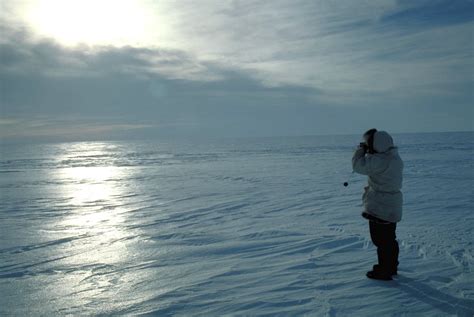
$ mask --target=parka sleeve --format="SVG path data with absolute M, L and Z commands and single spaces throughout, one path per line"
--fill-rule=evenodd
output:
M 370 154 L 366 156 L 363 148 L 359 148 L 354 152 L 352 159 L 352 163 L 353 171 L 360 174 L 367 175 L 371 175 L 383 171 L 384 168 L 380 161 L 380 159 L 375 156 Z

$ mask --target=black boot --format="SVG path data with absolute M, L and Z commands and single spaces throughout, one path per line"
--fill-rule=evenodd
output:
M 372 279 L 385 280 L 392 280 L 391 274 L 377 270 L 372 270 L 374 271 L 368 271 L 366 274 L 367 277 Z
M 390 271 L 391 275 L 398 275 L 398 271 L 397 269 L 399 262 L 398 260 L 397 262 L 397 266 L 393 269 Z M 380 266 L 379 264 L 375 264 L 374 266 L 373 264 L 373 269 L 371 270 L 376 271 L 380 271 Z

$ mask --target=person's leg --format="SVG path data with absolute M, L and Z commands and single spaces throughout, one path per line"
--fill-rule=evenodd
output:
M 373 243 L 376 247 L 377 249 L 378 263 L 379 267 L 383 260 L 381 257 L 382 254 L 379 251 L 382 241 L 381 240 L 381 233 L 380 226 L 382 226 L 378 224 L 374 221 L 369 221 L 369 226 L 371 239 Z
M 388 225 L 378 223 L 374 221 L 369 221 L 369 225 L 371 238 L 373 243 L 377 248 L 378 264 L 374 265 L 373 270 L 366 273 L 367 277 L 375 279 L 388 280 L 392 280 L 390 270 L 386 270 L 386 262 L 387 262 L 385 249 L 386 245 L 384 237 L 386 232 L 386 226 Z
M 380 237 L 379 246 L 377 250 L 379 258 L 380 270 L 386 272 L 395 272 L 397 269 L 399 249 L 398 243 L 396 239 L 396 223 L 392 223 L 384 225 L 379 225 L 384 227 L 380 229 Z
M 391 263 L 391 268 L 394 273 L 395 271 L 396 273 L 399 262 L 398 260 L 399 254 L 399 245 L 397 240 L 396 239 L 396 228 L 397 224 L 395 223 L 393 223 L 393 234 L 392 247 L 393 251 L 390 263 Z
M 396 228 L 396 223 L 382 224 L 378 223 L 374 221 L 369 221 L 370 233 L 372 242 L 377 247 L 378 264 L 373 267 L 379 270 L 387 272 L 396 272 L 397 270 L 399 250 L 399 246 L 397 241 L 395 232 Z

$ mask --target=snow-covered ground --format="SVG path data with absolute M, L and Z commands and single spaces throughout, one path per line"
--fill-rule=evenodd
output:
M 474 312 L 474 218 L 473 209 L 474 167 L 474 133 L 394 134 L 405 164 L 404 181 L 404 214 L 397 230 L 400 252 L 399 276 L 392 281 L 376 281 L 365 278 L 365 273 L 376 262 L 376 251 L 370 240 L 367 221 L 360 216 L 362 188 L 367 181 L 363 176 L 353 175 L 347 188 L 342 186 L 351 173 L 350 158 L 360 136 L 293 137 L 166 142 L 93 142 L 1 146 L 0 166 L 0 315 L 115 314 L 148 314 L 162 316 L 278 315 L 339 316 L 472 316 Z

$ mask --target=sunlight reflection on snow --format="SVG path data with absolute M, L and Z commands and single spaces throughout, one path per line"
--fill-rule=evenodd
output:
M 111 180 L 119 176 L 120 172 L 120 168 L 111 166 L 106 167 L 73 167 L 64 169 L 64 178 L 70 179 L 72 186 L 68 187 L 69 191 L 67 194 L 71 199 L 71 203 L 75 205 L 81 205 L 87 203 L 93 203 L 106 202 L 115 196 L 120 195 L 120 189 Z
M 123 208 L 123 196 L 127 194 L 127 188 L 122 186 L 122 181 L 133 174 L 133 169 L 126 167 L 114 166 L 113 158 L 120 149 L 115 148 L 103 143 L 96 142 L 74 143 L 63 146 L 63 153 L 58 159 L 67 166 L 58 170 L 59 194 L 66 199 L 66 205 L 70 210 L 57 225 L 67 236 L 82 237 L 73 243 L 66 252 L 71 255 L 63 260 L 69 265 L 92 267 L 91 271 L 85 270 L 83 278 L 93 275 L 97 284 L 104 276 L 93 274 L 94 268 L 106 264 L 113 264 L 127 260 L 129 252 L 127 248 L 127 239 L 131 234 L 123 224 L 126 220 L 126 212 Z

